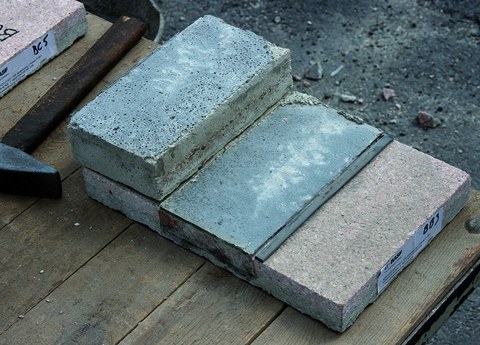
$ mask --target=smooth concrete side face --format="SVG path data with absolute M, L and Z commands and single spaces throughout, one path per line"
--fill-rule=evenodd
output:
M 30 70 L 24 77 L 33 73 L 52 58 L 66 49 L 78 38 L 86 33 L 87 29 L 86 11 L 82 3 L 72 0 L 54 0 L 50 1 L 38 0 L 30 1 L 3 1 L 2 10 L 0 14 L 0 22 L 2 26 L 0 33 L 0 73 L 7 66 L 10 62 L 15 65 L 28 62 L 23 58 L 15 59 L 23 53 L 32 50 L 32 46 L 41 38 L 40 46 L 36 43 L 36 48 L 44 49 L 44 36 L 49 32 L 53 33 L 56 46 L 56 53 L 48 59 L 44 59 L 41 63 L 35 62 L 36 67 Z M 17 78 L 16 83 L 1 93 L 0 97 L 24 78 Z M 0 86 L 4 77 L 0 74 Z
M 350 326 L 365 307 L 377 298 L 377 278 L 381 269 L 398 250 L 411 238 L 415 231 L 442 207 L 444 211 L 443 226 L 452 220 L 467 202 L 471 178 L 464 172 L 405 145 L 393 141 L 379 155 L 308 220 L 265 262 L 257 265 L 257 279 L 252 283 L 261 287 L 305 313 L 323 322 L 329 327 L 338 331 L 343 331 Z M 283 286 L 292 286 L 293 291 L 286 293 Z
M 285 94 L 292 86 L 289 51 L 275 46 L 255 34 L 228 25 L 215 17 L 205 16 L 175 36 L 78 112 L 72 116 L 69 129 L 75 159 L 81 164 L 129 186 L 157 200 L 162 199 L 197 170 L 200 166 L 252 123 Z

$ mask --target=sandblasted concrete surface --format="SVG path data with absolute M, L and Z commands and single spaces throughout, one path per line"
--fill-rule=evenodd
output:
M 204 16 L 174 37 L 83 108 L 72 116 L 69 129 L 74 157 L 80 164 L 111 178 L 157 200 L 161 200 L 181 183 L 198 170 L 200 166 L 252 123 L 288 91 L 292 84 L 289 51 L 275 46 L 253 33 L 233 27 L 212 16 Z
M 72 0 L 56 0 L 46 1 L 42 0 L 20 1 L 0 0 L 0 98 L 23 79 L 37 70 L 48 61 L 71 45 L 77 38 L 85 34 L 87 30 L 86 12 L 82 3 Z
M 228 147 L 212 162 L 196 174 L 185 184 L 160 204 L 167 217 L 172 215 L 204 230 L 208 242 L 218 238 L 224 242 L 222 253 L 227 257 L 235 257 L 230 252 L 232 248 L 239 249 L 248 255 L 263 257 L 262 252 L 273 242 L 272 247 L 291 233 L 320 206 L 327 189 L 342 188 L 334 185 L 358 157 L 384 133 L 369 125 L 351 121 L 332 109 L 322 105 L 314 98 L 296 92 L 287 96 L 280 105 L 269 113 Z M 305 100 L 317 104 L 300 103 Z M 352 175 L 361 168 L 357 166 Z
M 443 208 L 443 219 L 440 229 L 454 218 L 467 201 L 471 179 L 468 174 L 443 162 L 397 142 L 392 142 L 378 156 L 291 236 L 266 262 L 256 265 L 257 278 L 252 282 L 305 313 L 321 321 L 334 330 L 343 331 L 350 326 L 363 309 L 378 297 L 377 279 L 382 268 L 394 258 L 419 228 L 424 229 L 424 225 L 434 218 L 439 210 Z

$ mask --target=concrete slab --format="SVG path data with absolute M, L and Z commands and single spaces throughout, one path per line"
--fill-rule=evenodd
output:
M 292 93 L 287 96 L 278 107 L 273 110 L 229 146 L 213 161 L 164 201 L 161 206 L 167 217 L 175 216 L 205 231 L 204 237 L 210 242 L 214 239 L 220 239 L 223 244 L 219 249 L 227 257 L 234 259 L 237 248 L 253 257 L 264 259 L 317 209 L 325 200 L 324 196 L 331 190 L 336 191 L 346 182 L 341 175 L 349 172 L 349 178 L 360 170 L 361 166 L 353 164 L 384 134 L 379 130 L 366 124 L 349 120 L 336 111 L 321 104 L 315 98 L 299 93 Z
M 239 277 L 269 292 L 279 299 L 322 322 L 334 330 L 343 331 L 348 328 L 367 305 L 375 300 L 391 280 L 384 281 L 383 287 L 379 290 L 379 278 L 385 275 L 385 267 L 396 257 L 400 250 L 408 248 L 420 228 L 422 235 L 426 224 L 441 218 L 440 225 L 436 225 L 427 232 L 424 243 L 414 242 L 417 253 L 459 212 L 468 199 L 470 179 L 467 173 L 400 143 L 394 142 L 388 146 L 323 206 L 319 209 L 266 261 L 254 260 L 239 250 L 234 258 L 227 257 L 218 249 L 222 241 L 217 238 L 204 238 L 205 231 L 174 216 L 159 215 L 160 203 L 112 180 L 86 169 L 85 181 L 89 195 L 110 207 L 121 210 L 134 220 L 148 225 L 162 235 L 208 259 L 217 265 L 227 269 Z M 395 274 L 404 269 L 413 255 L 396 268 Z M 435 232 L 428 238 L 430 230 Z
M 292 84 L 289 51 L 275 46 L 255 34 L 233 27 L 214 17 L 205 16 L 174 37 L 78 112 L 72 116 L 69 129 L 74 157 L 81 164 L 157 200 L 161 200 L 195 172 L 209 159 L 250 125 L 289 90 Z
M 305 313 L 321 321 L 334 330 L 343 331 L 352 324 L 355 319 L 368 304 L 372 303 L 389 283 L 467 203 L 470 184 L 470 178 L 467 173 L 395 141 L 387 147 L 365 168 L 306 222 L 265 262 L 256 264 L 256 279 L 252 282 Z M 388 266 L 398 260 L 403 260 L 392 272 Z
M 87 30 L 86 12 L 82 3 L 71 0 L 58 0 L 46 1 L 42 0 L 20 1 L 0 0 L 0 59 L 0 98 L 23 79 L 37 70 L 48 61 L 71 45 L 77 38 L 85 34 Z

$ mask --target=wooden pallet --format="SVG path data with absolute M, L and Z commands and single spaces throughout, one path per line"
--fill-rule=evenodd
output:
M 73 162 L 64 122 L 33 155 L 58 169 L 63 178 L 64 194 L 61 200 L 52 200 L 0 195 L 0 344 L 66 344 L 75 342 L 93 344 L 226 344 L 392 344 L 417 341 L 428 329 L 435 329 L 441 321 L 434 324 L 441 315 L 450 315 L 452 306 L 461 302 L 480 281 L 480 235 L 465 231 L 464 222 L 474 215 L 480 216 L 480 193 L 473 191 L 468 205 L 454 220 L 359 318 L 349 330 L 341 335 L 327 329 L 320 323 L 294 310 L 265 293 L 162 238 L 152 231 L 97 203 L 86 196 L 79 166 Z M 0 135 L 4 134 L 38 99 L 98 38 L 111 24 L 89 14 L 89 33 L 69 49 L 0 99 Z M 154 48 L 155 43 L 143 39 L 90 94 L 89 100 Z

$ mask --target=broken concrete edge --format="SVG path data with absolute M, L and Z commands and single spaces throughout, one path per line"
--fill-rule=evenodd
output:
M 292 91 L 281 100 L 279 102 L 277 106 L 279 107 L 281 106 L 293 104 L 298 105 L 321 105 L 327 107 L 328 107 L 315 97 L 308 94 L 303 93 L 296 91 Z
M 328 105 L 322 102 L 313 96 L 295 91 L 292 91 L 288 97 L 286 97 L 280 101 L 279 106 L 294 104 L 301 105 L 320 105 L 328 109 L 332 109 L 342 116 L 346 119 L 353 122 L 357 124 L 364 124 L 365 122 L 363 119 L 355 115 L 350 114 L 344 111 L 335 110 Z

